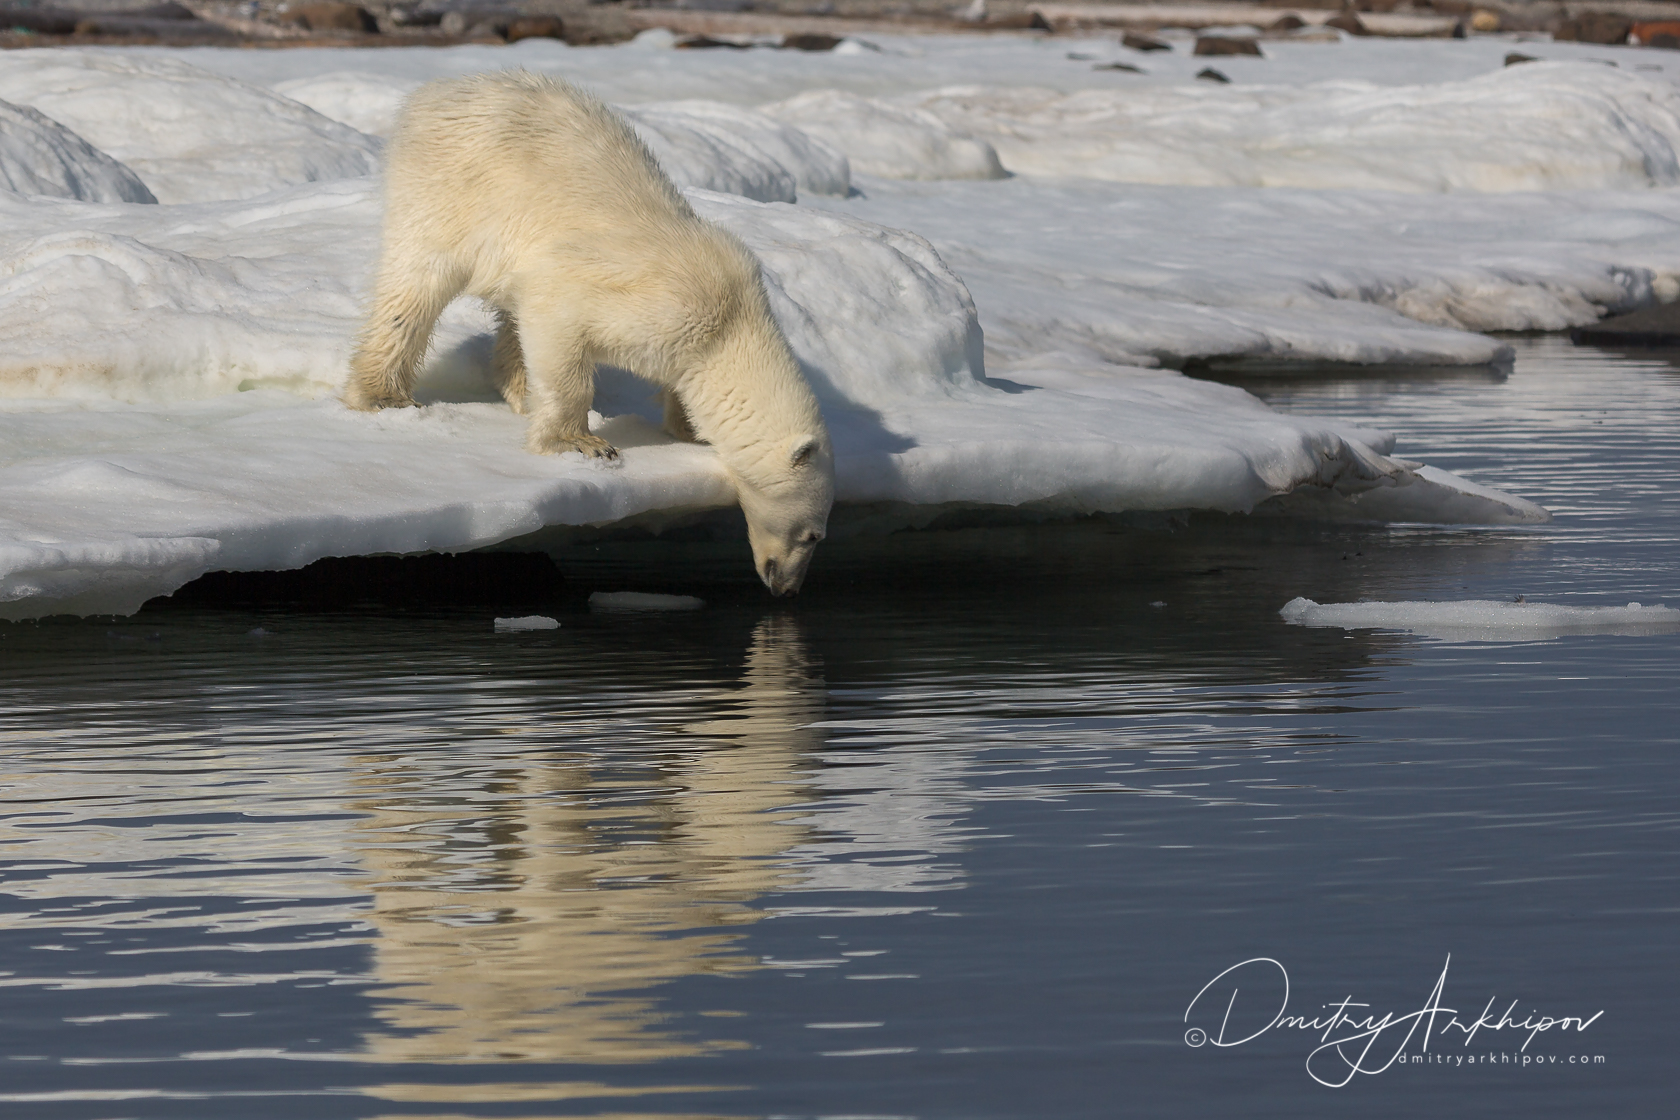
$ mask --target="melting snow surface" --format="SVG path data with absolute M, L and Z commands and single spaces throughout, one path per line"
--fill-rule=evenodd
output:
M 1671 83 L 1594 64 L 1530 65 L 1500 72 L 1477 44 L 1409 44 L 1409 89 L 1350 81 L 1398 75 L 1396 44 L 1293 45 L 1268 61 L 1273 84 L 1193 85 L 1189 57 L 1150 61 L 1148 79 L 1053 67 L 1025 40 L 896 39 L 843 54 L 669 52 L 653 43 L 576 50 L 552 43 L 419 51 L 19 51 L 0 54 L 0 616 L 129 611 L 210 569 L 292 568 L 326 555 L 472 549 L 554 525 L 595 525 L 731 505 L 730 488 L 711 450 L 663 436 L 649 388 L 620 371 L 602 371 L 592 425 L 625 451 L 616 467 L 523 453 L 522 425 L 485 384 L 490 318 L 469 300 L 445 314 L 421 389 L 426 408 L 364 415 L 336 403 L 379 236 L 378 151 L 405 94 L 429 78 L 518 63 L 573 79 L 620 105 L 702 214 L 739 234 L 760 258 L 774 311 L 822 402 L 836 442 L 838 500 L 909 511 L 956 504 L 1055 512 L 1275 507 L 1327 517 L 1459 523 L 1543 522 L 1538 506 L 1397 457 L 1386 433 L 1272 411 L 1241 391 L 1158 368 L 1190 359 L 1497 364 L 1507 352 L 1481 331 L 1564 327 L 1680 294 L 1680 196 L 1648 187 L 1675 183 L 1680 127 Z
M 1584 607 L 1521 601 L 1472 600 L 1453 602 L 1371 602 L 1320 604 L 1305 598 L 1295 598 L 1279 611 L 1289 623 L 1318 627 L 1398 629 L 1447 640 L 1538 640 L 1569 634 L 1633 635 L 1680 631 L 1680 610 L 1631 602 L 1623 606 Z

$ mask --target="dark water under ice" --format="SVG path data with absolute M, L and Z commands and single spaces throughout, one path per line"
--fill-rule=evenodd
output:
M 1398 431 L 1406 454 L 1542 502 L 1556 524 L 1519 531 L 1330 527 L 1202 517 L 1172 532 L 1111 523 L 924 533 L 825 547 L 807 593 L 785 608 L 745 583 L 711 584 L 704 565 L 665 567 L 660 590 L 691 590 L 711 603 L 693 614 L 591 615 L 583 597 L 642 578 L 658 545 L 602 549 L 540 608 L 560 630 L 496 635 L 490 621 L 521 606 L 410 602 L 375 585 L 328 609 L 223 591 L 155 605 L 133 619 L 1 624 L 0 1115 L 35 1118 L 180 1117 L 1631 1117 L 1669 1114 L 1680 1011 L 1680 713 L 1677 635 L 1451 645 L 1398 633 L 1289 627 L 1276 614 L 1287 599 L 1513 598 L 1587 605 L 1680 602 L 1680 369 L 1656 356 L 1619 357 L 1524 339 L 1515 372 L 1254 378 L 1243 383 L 1284 409 L 1348 416 Z M 1347 1020 L 1419 1012 L 1435 992 L 1441 1012 L 1401 1064 L 1371 1074 L 1401 1047 L 1405 1024 L 1357 1044 Z

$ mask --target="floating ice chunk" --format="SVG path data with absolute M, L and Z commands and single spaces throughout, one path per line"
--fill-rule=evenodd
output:
M 1073 92 L 1021 86 L 959 86 L 903 97 L 903 103 L 926 110 L 957 130 L 990 142 L 1011 172 L 1163 184 L 1364 188 L 1397 191 L 1517 191 L 1665 186 L 1680 183 L 1680 91 L 1670 82 L 1603 65 L 1558 62 L 1525 64 L 1463 81 L 1382 88 L 1361 82 L 1331 82 L 1295 87 L 1198 83 Z
M 1451 602 L 1410 601 L 1319 604 L 1307 598 L 1295 598 L 1279 611 L 1284 619 L 1293 624 L 1319 627 L 1399 629 L 1442 640 L 1475 641 L 1539 640 L 1570 634 L 1635 635 L 1680 632 L 1680 610 L 1631 602 L 1621 607 L 1583 607 L 1523 601 L 1471 600 Z
M 133 171 L 71 131 L 32 108 L 0 101 L 0 188 L 28 195 L 46 195 L 91 202 L 156 203 L 156 199 Z
M 704 600 L 690 596 L 635 592 L 595 592 L 590 595 L 589 602 L 591 609 L 606 611 L 683 611 L 700 609 L 706 605 Z
M 161 203 L 247 198 L 292 184 L 369 175 L 378 169 L 379 141 L 324 116 L 291 99 L 165 57 L 97 52 L 43 50 L 0 52 L 0 98 L 41 111 L 132 169 Z
M 727 193 L 765 202 L 794 202 L 799 192 L 844 196 L 850 191 L 850 171 L 845 155 L 822 140 L 761 112 L 719 102 L 694 100 L 648 104 L 621 111 L 677 185 Z
M 538 615 L 494 619 L 494 630 L 499 633 L 511 632 L 553 630 L 561 627 L 559 621 L 550 617 Z
M 932 113 L 836 90 L 817 90 L 760 108 L 764 113 L 794 125 L 845 153 L 854 172 L 890 178 L 913 180 L 998 179 L 1007 176 L 991 144 L 956 131 Z
M 396 123 L 398 115 L 407 96 L 422 83 L 418 80 L 395 78 L 353 71 L 335 71 L 325 74 L 283 81 L 270 87 L 275 92 L 309 107 L 324 116 L 372 136 L 388 138 Z

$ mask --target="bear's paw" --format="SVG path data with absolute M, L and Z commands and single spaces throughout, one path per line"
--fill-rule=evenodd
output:
M 527 439 L 527 450 L 533 453 L 557 455 L 575 451 L 583 455 L 585 459 L 612 461 L 619 459 L 619 450 L 605 440 L 593 435 L 569 436 L 546 436 L 533 432 Z

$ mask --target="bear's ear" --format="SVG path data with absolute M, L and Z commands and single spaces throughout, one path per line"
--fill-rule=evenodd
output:
M 795 437 L 791 443 L 790 458 L 790 466 L 795 469 L 801 468 L 809 462 L 819 446 L 819 440 L 813 436 Z

